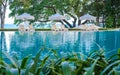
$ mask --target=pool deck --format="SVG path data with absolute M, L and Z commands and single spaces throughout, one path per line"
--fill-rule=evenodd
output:
M 120 29 L 116 28 L 101 28 L 98 30 L 108 30 L 106 31 L 113 30 L 120 30 Z M 69 31 L 83 31 L 81 29 L 77 28 L 68 28 Z M 18 29 L 0 29 L 0 31 L 18 31 Z M 51 31 L 51 29 L 35 29 L 35 31 Z

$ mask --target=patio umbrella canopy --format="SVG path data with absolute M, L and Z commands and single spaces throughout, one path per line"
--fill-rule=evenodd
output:
M 27 13 L 24 13 L 16 17 L 16 19 L 21 20 L 25 21 L 24 22 L 24 25 L 27 27 L 29 23 L 28 22 L 27 20 L 34 20 L 34 16 L 31 15 Z
M 34 16 L 31 15 L 26 13 L 23 13 L 23 14 L 16 17 L 16 19 L 21 20 L 34 20 Z
M 57 13 L 58 14 L 55 14 L 49 17 L 49 20 L 60 20 L 65 19 L 65 17 Z
M 86 14 L 82 16 L 79 18 L 82 20 L 96 20 L 96 17 L 93 16 L 89 14 Z

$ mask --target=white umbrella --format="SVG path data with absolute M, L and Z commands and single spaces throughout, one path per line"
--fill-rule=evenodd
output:
M 89 14 L 86 14 L 82 16 L 79 18 L 82 20 L 96 20 L 96 17 L 93 16 Z
M 49 20 L 60 20 L 65 19 L 65 16 L 63 16 L 58 13 L 56 14 L 55 14 L 49 17 Z
M 27 13 L 24 13 L 16 17 L 16 19 L 21 20 L 25 21 L 24 22 L 25 27 L 27 27 L 29 23 L 28 24 L 27 20 L 34 20 L 34 16 L 31 15 Z
M 23 13 L 23 14 L 16 17 L 16 19 L 21 20 L 34 20 L 34 16 L 31 15 L 26 13 Z

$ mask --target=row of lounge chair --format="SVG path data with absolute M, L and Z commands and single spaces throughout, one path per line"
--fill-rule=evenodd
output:
M 67 27 L 66 29 L 64 25 L 60 25 L 59 29 L 56 25 L 52 25 L 51 30 L 54 31 L 68 31 Z
M 21 33 L 23 33 L 27 31 L 31 33 L 35 32 L 35 30 L 33 26 L 31 25 L 27 26 L 29 27 L 27 28 L 26 29 L 24 25 L 19 25 L 18 31 Z M 81 25 L 80 29 L 84 31 L 98 31 L 98 28 L 100 28 L 95 25 L 85 26 L 87 25 Z M 66 29 L 64 25 L 60 25 L 60 27 L 55 26 L 57 25 L 52 25 L 51 30 L 54 31 L 68 31 L 67 27 Z
M 31 25 L 27 26 L 29 27 L 27 28 L 26 29 L 24 25 L 19 25 L 18 31 L 21 33 L 27 32 L 25 31 L 32 32 L 32 34 L 35 30 L 33 26 Z
M 80 29 L 81 27 L 81 30 L 86 31 L 98 31 L 99 28 L 95 25 L 91 25 L 89 26 L 85 25 L 81 25 Z

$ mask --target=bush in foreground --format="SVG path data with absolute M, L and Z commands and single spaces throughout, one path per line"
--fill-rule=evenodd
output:
M 18 60 L 17 56 L 12 57 L 6 53 L 4 51 L 3 53 L 11 62 L 11 64 L 6 63 L 4 60 L 1 60 L 0 63 L 0 75 L 120 75 L 120 49 L 118 50 L 118 54 L 113 55 L 109 58 L 105 58 L 104 54 L 104 50 L 100 50 L 92 52 L 87 56 L 81 53 L 78 53 L 74 52 L 66 54 L 66 56 L 59 57 L 56 51 L 51 49 L 49 52 L 53 53 L 51 54 L 49 54 L 45 57 L 41 59 L 41 55 L 42 49 L 35 55 L 37 56 L 33 57 L 30 55 L 29 55 L 25 57 L 21 60 Z M 115 57 L 116 57 L 116 59 L 112 59 Z

